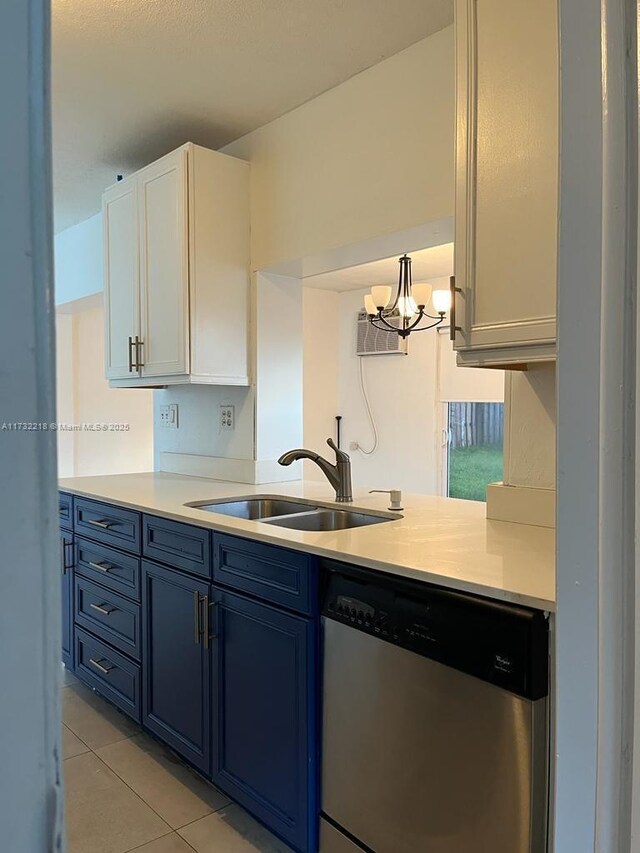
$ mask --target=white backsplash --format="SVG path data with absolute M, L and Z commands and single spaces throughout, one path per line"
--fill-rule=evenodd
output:
M 246 387 L 228 387 L 197 385 L 184 385 L 154 391 L 154 469 L 161 470 L 161 453 L 192 454 L 202 456 L 250 460 L 254 459 L 254 389 Z M 161 427 L 159 407 L 170 403 L 176 403 L 178 407 L 178 430 Z M 222 430 L 219 423 L 220 405 L 231 404 L 235 407 L 235 429 L 231 431 Z

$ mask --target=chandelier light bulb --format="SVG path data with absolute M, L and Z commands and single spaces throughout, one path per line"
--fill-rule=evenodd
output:
M 413 297 L 409 296 L 410 297 L 398 297 L 398 311 L 402 317 L 411 318 L 417 311 L 417 307 Z
M 432 298 L 433 306 L 437 313 L 443 314 L 449 311 L 451 307 L 451 294 L 450 290 L 437 290 L 433 292 Z

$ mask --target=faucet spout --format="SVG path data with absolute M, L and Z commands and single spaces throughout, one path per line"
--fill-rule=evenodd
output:
M 335 451 L 337 460 L 335 465 L 317 453 L 303 448 L 294 449 L 283 454 L 278 461 L 282 466 L 288 466 L 295 461 L 307 459 L 315 463 L 322 471 L 331 485 L 336 490 L 336 502 L 352 502 L 351 468 L 349 455 L 337 448 L 332 440 L 328 438 L 327 443 Z

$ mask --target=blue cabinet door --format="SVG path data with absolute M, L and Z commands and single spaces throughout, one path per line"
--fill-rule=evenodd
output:
M 214 690 L 218 698 L 214 704 L 213 781 L 293 847 L 306 853 L 316 849 L 317 785 L 315 689 L 316 655 L 315 622 L 310 619 L 294 615 L 236 594 L 214 589 L 215 620 Z
M 73 614 L 72 600 L 73 590 L 72 574 L 73 570 L 73 541 L 72 534 L 60 530 L 59 537 L 60 548 L 59 552 L 61 579 L 62 588 L 61 592 L 62 606 L 62 661 L 68 668 L 72 670 L 73 648 L 72 636 Z
M 210 584 L 143 559 L 142 567 L 143 658 L 143 724 L 206 775 L 210 773 L 211 725 L 211 659 L 209 643 Z

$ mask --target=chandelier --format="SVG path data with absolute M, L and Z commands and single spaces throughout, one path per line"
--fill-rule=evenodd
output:
M 431 285 L 427 283 L 413 284 L 411 267 L 412 263 L 411 258 L 406 254 L 399 258 L 400 268 L 397 293 L 395 299 L 391 305 L 392 287 L 383 285 L 371 287 L 371 293 L 364 296 L 364 304 L 370 324 L 378 329 L 396 333 L 402 338 L 406 338 L 414 331 L 420 331 L 433 328 L 443 323 L 446 313 L 451 309 L 452 297 L 450 289 L 434 291 Z M 426 308 L 430 298 L 436 315 L 427 314 Z M 434 322 L 423 324 L 426 319 Z M 389 322 L 392 317 L 395 322 Z

